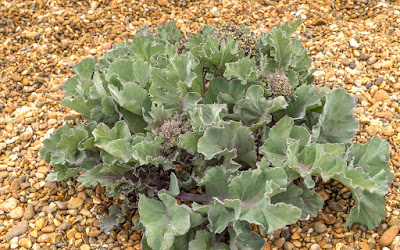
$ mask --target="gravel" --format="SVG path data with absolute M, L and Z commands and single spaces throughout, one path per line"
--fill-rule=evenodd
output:
M 266 31 L 280 22 L 301 18 L 304 22 L 298 30 L 298 34 L 318 70 L 316 72 L 316 83 L 321 86 L 341 86 L 357 97 L 356 117 L 360 120 L 360 129 L 354 140 L 365 144 L 375 134 L 390 142 L 391 169 L 395 174 L 394 183 L 400 183 L 400 106 L 399 102 L 400 90 L 399 69 L 400 6 L 393 1 L 349 1 L 345 0 L 315 1 L 298 0 L 278 1 L 259 0 L 251 1 L 202 1 L 134 0 L 104 1 L 6 0 L 0 7 L 0 222 L 0 249 L 20 248 L 45 249 L 140 249 L 141 233 L 134 230 L 131 216 L 127 217 L 120 228 L 108 235 L 100 231 L 99 217 L 116 201 L 105 196 L 105 190 L 99 187 L 94 189 L 84 187 L 72 179 L 59 183 L 49 182 L 45 179 L 51 169 L 38 155 L 42 140 L 66 121 L 75 122 L 81 115 L 59 105 L 65 95 L 62 89 L 65 79 L 73 77 L 72 66 L 84 58 L 99 55 L 114 44 L 133 37 L 139 26 L 149 25 L 153 27 L 174 19 L 184 34 L 197 31 L 204 25 L 211 25 L 227 21 L 248 26 L 257 33 Z M 268 239 L 266 249 L 366 249 L 375 247 L 395 249 L 400 246 L 398 231 L 400 192 L 398 184 L 390 188 L 386 203 L 387 217 L 376 230 L 369 230 L 355 226 L 349 229 L 345 225 L 348 209 L 355 204 L 348 192 L 338 181 L 316 184 L 316 190 L 326 202 L 324 207 L 315 218 L 299 222 L 264 237 Z M 22 210 L 25 214 L 19 217 Z

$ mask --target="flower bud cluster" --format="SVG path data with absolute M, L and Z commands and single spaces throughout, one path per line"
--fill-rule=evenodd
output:
M 285 96 L 290 96 L 293 94 L 293 90 L 291 85 L 287 76 L 281 73 L 277 72 L 276 73 L 267 75 L 266 80 L 268 82 L 269 86 L 273 93 L 273 94 L 277 94 Z
M 256 51 L 257 47 L 257 41 L 255 37 L 250 35 L 245 34 L 244 29 L 236 26 L 230 23 L 225 23 L 218 29 L 214 36 L 221 39 L 226 41 L 230 35 L 239 45 L 239 49 L 244 51 L 246 54 L 253 53 Z
M 179 143 L 179 136 L 188 132 L 191 131 L 191 127 L 188 121 L 183 119 L 184 118 L 174 118 L 164 122 L 159 128 L 156 134 L 158 135 L 162 135 L 164 137 L 164 141 L 162 147 L 162 152 L 167 155 L 170 154 L 178 147 Z

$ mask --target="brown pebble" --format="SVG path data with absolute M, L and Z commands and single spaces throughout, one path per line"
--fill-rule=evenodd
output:
M 381 236 L 379 240 L 379 244 L 384 247 L 386 247 L 390 245 L 391 244 L 398 233 L 399 232 L 399 228 L 396 226 L 392 226 L 384 232 Z
M 80 207 L 83 203 L 84 201 L 80 198 L 76 197 L 78 198 L 74 198 L 68 202 L 68 209 L 74 209 Z
M 378 91 L 374 93 L 373 97 L 375 101 L 380 101 L 384 102 L 386 101 L 390 101 L 390 97 L 389 95 L 385 90 L 382 89 L 378 90 Z
M 6 238 L 8 241 L 15 237 L 19 236 L 23 234 L 29 229 L 29 225 L 28 221 L 21 221 L 7 232 L 6 237 Z
M 41 229 L 43 230 L 40 230 L 44 233 L 51 233 L 55 231 L 55 225 L 53 224 L 48 226 L 47 226 Z

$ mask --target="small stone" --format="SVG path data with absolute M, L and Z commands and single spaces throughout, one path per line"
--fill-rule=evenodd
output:
M 62 234 L 60 233 L 52 233 L 50 237 L 51 239 L 51 243 L 54 245 L 60 242 L 62 238 Z
M 315 26 L 319 26 L 326 25 L 327 24 L 327 20 L 325 19 L 319 19 L 312 24 Z
M 51 233 L 55 231 L 55 225 L 53 224 L 48 226 L 47 226 L 41 229 L 43 230 L 40 230 L 44 233 Z
M 40 243 L 49 242 L 50 240 L 51 235 L 49 234 L 42 234 L 37 238 L 37 242 Z
M 374 64 L 377 60 L 378 60 L 375 56 L 374 54 L 373 56 L 368 58 L 367 60 L 367 64 L 370 65 Z
M 168 5 L 168 0 L 157 0 L 157 3 L 162 6 L 164 6 Z
M 24 209 L 22 207 L 18 207 L 14 209 L 9 213 L 9 217 L 12 219 L 19 219 L 23 217 L 24 215 Z
M 80 248 L 80 250 L 90 250 L 91 249 L 89 245 L 87 244 L 83 244 Z
M 56 201 L 55 203 L 60 210 L 64 210 L 68 209 L 68 202 L 66 201 L 62 201 L 64 202 L 60 201 Z
M 291 250 L 296 249 L 296 248 L 293 243 L 289 242 L 285 242 L 284 245 L 284 249 L 287 250 Z
M 43 218 L 41 218 L 37 220 L 35 224 L 35 227 L 39 230 L 40 230 L 44 227 L 45 221 L 45 219 Z
M 27 38 L 33 38 L 39 34 L 36 32 L 26 32 L 25 35 Z
M 13 74 L 12 76 L 11 74 L 11 79 L 15 82 L 20 82 L 21 80 L 21 78 L 19 74 Z
M 6 200 L 2 203 L 0 205 L 0 210 L 3 210 L 5 212 L 9 212 L 16 208 L 19 204 L 19 201 L 16 199 L 12 197 Z
M 378 70 L 382 68 L 382 63 L 383 62 L 380 61 L 376 62 L 372 65 L 374 69 Z
M 72 228 L 72 223 L 70 222 L 64 222 L 58 227 L 60 231 L 64 231 L 68 230 Z
M 328 227 L 324 224 L 320 222 L 315 222 L 314 224 L 314 228 L 315 232 L 320 233 L 318 234 L 325 232 L 327 228 Z
M 92 228 L 94 227 L 90 228 L 88 235 L 90 237 L 96 237 L 101 234 L 101 231 L 96 228 Z
M 360 55 L 360 59 L 366 61 L 364 60 L 368 60 L 369 57 L 368 54 L 367 54 L 363 52 L 361 52 Z
M 342 62 L 343 65 L 348 66 L 351 62 L 351 60 L 346 57 L 344 57 L 341 62 Z
M 27 129 L 25 132 L 20 135 L 20 139 L 23 141 L 27 141 L 31 139 L 33 135 L 33 133 L 32 129 Z
M 317 192 L 325 202 L 327 200 L 330 198 L 329 194 L 328 194 L 323 190 Z
M 104 50 L 108 50 L 112 48 L 112 42 L 109 42 L 105 44 L 104 43 L 103 48 Z
M 312 244 L 310 248 L 308 249 L 311 250 L 320 250 L 321 247 L 317 244 Z
M 35 92 L 35 86 L 24 86 L 23 88 L 24 92 L 29 93 L 33 92 L 34 90 Z
M 48 124 L 51 125 L 53 125 L 57 123 L 57 119 L 52 118 L 48 120 Z
M 18 241 L 19 246 L 23 247 L 28 248 L 28 249 L 32 247 L 32 241 L 29 239 L 27 238 L 23 238 L 19 240 L 19 243 Z
M 213 7 L 210 11 L 211 14 L 215 17 L 219 17 L 220 16 L 220 12 L 219 12 L 217 7 Z
M 67 238 L 67 239 L 71 239 L 75 237 L 75 233 L 77 233 L 77 230 L 75 228 L 71 228 L 73 229 L 68 230 L 66 234 Z
M 78 198 L 74 198 L 68 202 L 68 209 L 74 209 L 80 207 L 83 203 L 84 201 L 82 199 Z
M 342 212 L 346 210 L 346 206 L 344 206 L 337 202 L 329 202 L 329 208 L 333 210 L 333 211 Z
M 390 245 L 391 244 L 398 233 L 399 232 L 399 228 L 396 226 L 392 226 L 384 232 L 381 236 L 379 240 L 379 244 L 384 247 L 386 247 Z
M 400 220 L 400 219 L 396 218 L 391 218 L 388 223 L 388 225 L 389 227 L 394 226 L 395 226 L 399 227 L 400 230 Z
M 299 233 L 296 232 L 294 233 L 293 234 L 291 237 L 292 240 L 296 240 L 301 239 L 301 235 L 300 237 Z
M 359 48 L 360 46 L 357 41 L 353 38 L 350 40 L 350 46 L 354 48 Z
M 21 235 L 25 233 L 29 229 L 29 225 L 28 221 L 21 221 L 7 232 L 6 237 L 7 240 L 11 240 L 13 238 Z
M 274 241 L 274 245 L 279 248 L 283 248 L 282 247 L 285 242 L 285 238 L 279 238 Z
M 382 101 L 382 102 L 386 101 L 390 101 L 390 96 L 385 90 L 381 89 L 377 91 L 376 91 L 373 96 L 373 97 L 375 101 Z

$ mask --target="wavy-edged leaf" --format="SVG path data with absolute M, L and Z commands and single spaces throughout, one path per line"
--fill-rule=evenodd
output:
M 216 250 L 229 249 L 227 244 L 221 242 L 217 243 L 216 242 L 215 234 L 209 232 L 205 230 L 198 230 L 196 233 L 195 238 L 189 242 L 188 249 L 195 250 L 210 250 L 208 249 Z
M 225 123 L 223 127 L 219 127 L 213 126 L 209 127 L 205 130 L 204 135 L 198 142 L 198 152 L 203 154 L 208 159 L 219 158 L 224 157 L 224 165 L 229 168 L 236 168 L 240 167 L 239 162 L 243 162 L 251 166 L 255 166 L 256 158 L 256 154 L 254 140 L 253 136 L 249 128 L 242 125 L 236 122 L 231 121 Z
M 277 97 L 271 100 L 267 99 L 264 95 L 264 90 L 261 86 L 255 85 L 248 88 L 244 99 L 234 106 L 234 115 L 232 116 L 235 120 L 237 118 L 241 120 L 245 125 L 250 127 L 254 131 L 264 126 L 272 120 L 272 113 L 276 111 L 281 110 L 287 107 L 287 104 L 284 97 L 282 96 Z
M 161 26 L 157 27 L 156 38 L 160 41 L 165 42 L 163 41 L 168 41 L 174 43 L 179 42 L 179 41 L 181 37 L 181 31 L 177 28 L 176 27 L 176 21 L 171 21 L 173 22 L 169 22 Z
M 111 95 L 116 102 L 121 106 L 127 110 L 137 115 L 142 116 L 146 114 L 150 109 L 152 104 L 148 93 L 145 89 L 134 83 L 126 83 L 120 91 L 114 86 L 110 84 L 109 88 Z
M 213 229 L 220 231 L 222 227 L 230 223 L 233 219 L 242 220 L 259 225 L 271 232 L 286 225 L 297 221 L 301 215 L 301 211 L 296 206 L 279 203 L 274 205 L 270 203 L 270 198 L 273 192 L 271 185 L 274 181 L 268 179 L 268 172 L 259 169 L 243 171 L 237 176 L 231 177 L 224 169 L 224 167 L 216 167 L 207 171 L 206 175 L 199 184 L 204 185 L 208 194 L 212 196 L 214 200 L 207 205 L 203 205 L 193 204 L 192 206 L 195 211 L 199 209 L 203 211 L 208 211 L 208 219 L 213 222 Z M 221 215 L 222 207 L 225 207 L 224 216 L 226 219 L 221 221 L 218 215 Z
M 232 80 L 228 83 L 225 79 L 217 77 L 211 80 L 209 84 L 209 88 L 204 97 L 204 103 L 209 104 L 216 103 L 227 104 L 230 109 L 236 104 L 243 98 L 245 94 L 246 86 L 242 85 L 239 80 Z
M 93 133 L 95 139 L 94 144 L 113 156 L 121 159 L 121 162 L 127 163 L 132 157 L 132 143 L 131 133 L 127 125 L 124 121 L 121 121 L 116 123 L 114 127 L 111 130 L 106 124 L 100 123 L 92 133 Z
M 238 60 L 239 61 L 228 63 L 226 65 L 226 69 L 224 75 L 225 78 L 229 79 L 236 78 L 234 79 L 238 79 L 243 82 L 242 83 L 243 85 L 247 85 L 248 83 L 255 82 L 257 77 L 256 70 L 256 63 L 254 58 L 250 59 L 251 58 L 242 58 Z
M 97 57 L 83 59 L 80 63 L 76 64 L 73 68 L 74 72 L 82 79 L 91 79 L 93 74 L 94 68 L 97 62 L 98 57 L 96 56 Z
M 243 52 L 238 50 L 238 45 L 231 36 L 225 41 L 221 41 L 218 39 L 210 37 L 207 41 L 203 48 L 203 56 L 202 60 L 204 60 L 206 66 L 211 69 L 214 73 L 220 75 L 218 76 L 223 76 L 226 68 L 226 64 L 230 62 L 234 62 L 238 60 L 242 55 L 243 57 Z
M 168 249 L 173 246 L 174 238 L 177 236 L 183 235 L 189 231 L 191 225 L 190 222 L 190 213 L 185 207 L 177 204 L 174 198 L 164 193 L 160 193 L 159 197 L 161 201 L 154 200 L 141 195 L 138 206 L 140 215 L 140 220 L 146 229 L 145 232 L 147 243 L 152 249 Z
M 106 187 L 108 196 L 117 197 L 122 194 L 126 195 L 134 190 L 135 184 L 139 179 L 132 174 L 132 166 L 124 164 L 114 164 L 112 165 L 100 164 L 88 171 L 87 171 L 78 177 L 78 181 L 84 185 L 90 187 L 95 187 L 99 184 L 102 186 Z
M 294 90 L 294 95 L 295 97 L 288 101 L 288 106 L 283 110 L 279 110 L 273 114 L 275 119 L 279 120 L 286 115 L 296 120 L 303 119 L 305 116 L 306 112 L 322 105 L 320 97 L 316 93 L 315 88 L 310 86 L 304 85 Z
M 143 60 L 137 59 L 134 61 L 130 59 L 119 59 L 111 64 L 108 69 L 106 76 L 105 74 L 105 78 L 108 82 L 112 76 L 117 76 L 118 79 L 124 84 L 128 82 L 134 82 L 139 84 L 142 88 L 145 87 L 147 82 L 149 82 L 152 70 L 150 64 Z
M 223 123 L 223 119 L 226 115 L 228 111 L 226 104 L 209 104 L 205 105 L 199 104 L 189 111 L 190 115 L 191 125 L 194 131 L 198 131 L 200 132 L 204 131 L 207 127 L 215 125 L 220 125 Z
M 323 109 L 323 113 L 319 116 L 318 124 L 312 127 L 313 140 L 320 143 L 347 143 L 352 140 L 358 128 L 358 120 L 353 115 L 355 104 L 354 99 L 343 89 L 336 88 L 327 94 L 326 101 Z
M 357 189 L 353 188 L 352 192 L 356 194 L 352 195 L 356 202 L 356 206 L 350 212 L 346 225 L 350 227 L 355 223 L 363 224 L 364 225 L 371 229 L 375 228 L 386 215 L 385 204 L 385 200 L 384 196 L 387 194 L 389 185 L 394 176 L 392 172 L 389 171 L 388 158 L 389 160 L 389 146 L 387 142 L 375 136 L 366 144 L 354 143 L 348 148 L 347 161 L 350 168 L 360 168 L 367 173 L 378 186 L 378 190 L 374 192 L 367 190 Z
M 148 134 L 147 135 L 147 136 L 142 138 L 140 142 L 136 143 L 133 147 L 133 153 L 132 155 L 135 160 L 139 162 L 140 165 L 144 165 L 151 164 L 158 166 L 160 164 L 166 164 L 165 158 L 160 152 L 162 144 L 164 140 L 161 136 L 153 137 L 152 135 Z
M 265 241 L 261 236 L 253 232 L 251 227 L 249 223 L 242 221 L 235 221 L 231 227 L 229 227 L 229 229 L 230 241 L 229 246 L 231 250 L 245 250 L 264 249 Z
M 311 135 L 305 127 L 297 126 L 293 126 L 294 122 L 292 118 L 288 117 L 284 117 L 270 130 L 268 138 L 265 142 L 263 146 L 260 147 L 260 152 L 275 166 L 281 166 L 287 158 L 287 153 L 288 139 L 290 138 L 295 140 L 299 140 L 299 150 L 302 150 L 303 147 L 311 141 Z

